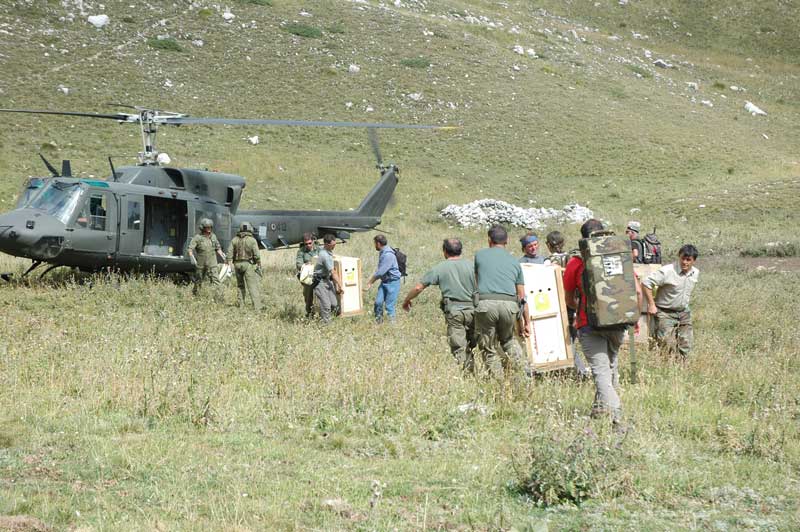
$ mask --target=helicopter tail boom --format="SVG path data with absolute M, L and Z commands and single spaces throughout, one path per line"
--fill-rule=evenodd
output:
M 390 201 L 399 179 L 399 170 L 394 164 L 382 169 L 381 178 L 363 200 L 356 210 L 356 213 L 361 216 L 381 217 Z

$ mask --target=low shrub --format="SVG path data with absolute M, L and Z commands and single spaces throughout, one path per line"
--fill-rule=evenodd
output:
M 527 453 L 523 454 L 522 463 L 516 463 L 517 478 L 516 491 L 529 497 L 539 506 L 550 506 L 562 504 L 579 504 L 588 499 L 601 496 L 612 497 L 620 494 L 625 486 L 630 484 L 625 471 L 621 466 L 623 457 L 620 445 L 613 442 L 607 437 L 600 437 L 588 428 L 567 442 L 551 435 L 537 435 L 531 443 Z
M 284 30 L 290 33 L 301 37 L 312 38 L 318 38 L 322 37 L 322 31 L 315 27 L 299 23 L 291 23 L 284 26 L 283 27 Z
M 184 50 L 181 45 L 173 38 L 158 39 L 156 38 L 151 38 L 147 40 L 148 46 L 154 49 L 159 50 L 180 52 Z
M 400 63 L 403 66 L 413 68 L 428 68 L 430 62 L 427 58 L 423 57 L 417 57 L 413 58 L 406 58 L 401 60 Z

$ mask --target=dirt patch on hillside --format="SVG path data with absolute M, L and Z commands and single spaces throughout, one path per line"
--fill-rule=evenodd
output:
M 52 530 L 38 519 L 33 517 L 25 516 L 19 515 L 21 516 L 0 516 L 0 532 L 46 532 Z

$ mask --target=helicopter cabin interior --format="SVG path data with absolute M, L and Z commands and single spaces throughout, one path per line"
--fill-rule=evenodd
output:
M 188 214 L 187 201 L 167 198 L 144 196 L 144 216 L 143 254 L 158 256 L 182 256 L 187 241 L 187 218 Z M 133 226 L 132 221 L 136 219 L 140 213 L 133 211 L 129 202 L 128 214 L 129 226 Z

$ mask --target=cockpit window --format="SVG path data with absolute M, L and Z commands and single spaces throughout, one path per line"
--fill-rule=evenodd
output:
M 35 196 L 40 192 L 41 192 L 49 178 L 38 178 L 34 177 L 27 180 L 26 181 L 17 203 L 17 208 L 23 208 L 27 207 Z
M 40 210 L 59 219 L 61 222 L 66 224 L 74 211 L 79 201 L 83 187 L 80 183 L 74 182 L 64 182 L 54 180 L 47 184 L 42 192 L 34 197 L 30 203 L 29 208 Z
M 107 209 L 107 195 L 100 193 L 91 193 L 85 202 L 76 219 L 76 225 L 95 230 L 106 231 Z

